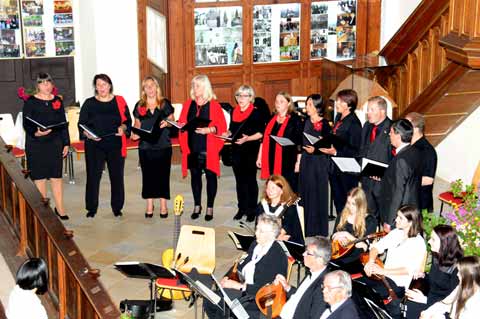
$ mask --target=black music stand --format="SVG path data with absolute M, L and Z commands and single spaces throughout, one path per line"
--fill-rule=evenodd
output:
M 295 261 L 294 264 L 298 265 L 297 266 L 297 286 L 299 285 L 300 281 L 300 276 L 301 276 L 300 272 L 303 267 L 304 269 L 303 254 L 306 248 L 305 245 L 299 244 L 294 242 L 286 241 L 282 241 L 282 242 L 288 251 L 288 252 L 292 258 L 293 257 Z
M 158 278 L 176 278 L 175 273 L 164 267 L 159 265 L 147 263 L 135 262 L 118 262 L 114 264 L 115 268 L 126 276 L 130 278 L 145 279 L 149 280 L 150 300 L 151 304 L 150 309 L 150 317 L 153 318 L 155 317 L 155 313 L 157 309 L 157 299 L 154 293 L 155 285 L 155 280 Z M 170 302 L 171 305 L 171 299 Z

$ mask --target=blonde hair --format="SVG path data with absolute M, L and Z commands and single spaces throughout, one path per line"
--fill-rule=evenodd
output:
M 148 76 L 143 79 L 143 80 L 141 84 L 142 89 L 141 96 L 139 104 L 141 106 L 146 106 L 147 104 L 147 97 L 144 88 L 147 82 L 147 81 L 151 81 L 155 84 L 156 88 L 156 101 L 157 103 L 156 108 L 160 109 L 160 105 L 161 105 L 164 99 L 164 98 L 161 91 L 160 86 L 157 80 L 152 76 Z
M 293 204 L 297 199 L 297 195 L 294 193 L 286 179 L 282 176 L 273 174 L 266 180 L 265 185 L 265 186 L 262 197 L 266 200 L 269 205 L 272 201 L 269 199 L 266 191 L 268 182 L 272 182 L 277 186 L 282 189 L 283 192 L 281 196 L 280 201 L 282 203 L 284 203 L 289 206 Z
M 365 219 L 367 215 L 367 202 L 365 193 L 362 188 L 358 187 L 351 189 L 347 196 L 347 202 L 349 197 L 353 199 L 355 203 L 356 211 L 355 221 L 353 227 L 355 237 L 359 238 L 364 236 L 366 230 Z M 341 215 L 340 220 L 336 228 L 337 231 L 341 231 L 344 227 L 347 222 L 348 217 L 352 214 L 352 212 L 349 207 L 349 205 L 345 205 Z
M 280 96 L 284 97 L 287 101 L 289 106 L 287 112 L 287 114 L 290 114 L 294 112 L 295 110 L 294 105 L 292 101 L 291 95 L 288 93 L 284 91 L 281 91 L 275 95 L 277 96 L 275 97 Z M 273 112 L 276 113 L 276 110 Z
M 194 89 L 194 84 L 197 83 L 202 83 L 204 86 L 204 93 L 202 97 L 204 99 L 208 101 L 213 100 L 211 99 L 216 99 L 216 95 L 213 92 L 213 90 L 210 82 L 208 76 L 204 75 L 201 74 L 194 77 L 193 78 L 191 82 L 190 96 L 192 100 L 195 100 Z
M 255 94 L 254 90 L 251 86 L 247 85 L 242 85 L 237 89 L 235 93 L 235 97 L 237 98 L 237 96 L 244 92 L 250 95 L 250 101 L 252 104 L 255 100 Z

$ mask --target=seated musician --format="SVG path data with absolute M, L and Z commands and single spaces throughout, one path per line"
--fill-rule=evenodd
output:
M 425 255 L 427 254 L 425 241 L 421 235 L 422 231 L 422 218 L 420 213 L 416 207 L 409 205 L 405 205 L 398 210 L 395 222 L 396 228 L 390 232 L 383 238 L 371 245 L 368 261 L 364 267 L 365 272 L 369 277 L 373 275 L 385 276 L 387 282 L 396 294 L 398 298 L 402 298 L 412 279 L 414 274 L 418 273 L 423 266 Z M 373 286 L 382 297 L 388 297 L 388 292 L 385 286 L 382 282 L 369 279 L 370 278 L 360 278 L 366 281 L 368 285 Z M 386 304 L 387 309 L 393 318 L 400 318 L 401 316 L 399 305 L 401 299 L 395 299 Z M 377 256 L 388 250 L 383 268 L 376 263 Z
M 263 214 L 263 213 L 277 217 L 281 219 L 282 227 L 280 235 L 278 239 L 292 241 L 300 244 L 304 244 L 303 232 L 301 226 L 301 224 L 296 205 L 297 197 L 284 177 L 280 175 L 271 175 L 266 181 L 262 199 L 257 208 L 257 215 Z
M 281 319 L 305 319 L 310 318 L 318 319 L 327 306 L 322 297 L 322 285 L 324 278 L 328 271 L 327 266 L 330 259 L 331 249 L 330 241 L 327 238 L 320 236 L 306 238 L 306 249 L 303 255 L 305 267 L 308 267 L 310 274 L 306 276 L 297 288 L 290 286 L 283 275 L 279 274 L 276 276 L 275 283 L 280 283 L 287 292 L 287 301 L 283 307 L 280 315 Z
M 278 273 L 286 276 L 288 268 L 288 264 L 287 257 L 281 246 L 276 241 L 281 229 L 280 222 L 277 218 L 263 214 L 257 218 L 258 221 L 255 232 L 256 240 L 249 249 L 247 257 L 238 265 L 238 273 L 245 279 L 241 282 L 224 277 L 220 283 L 232 300 L 240 298 L 246 300 L 243 304 L 244 308 L 249 314 L 251 318 L 257 318 L 260 312 L 255 302 L 255 296 L 258 290 L 267 283 L 272 283 Z M 225 314 L 208 301 L 204 300 L 204 309 L 210 319 L 217 318 L 223 318 Z
M 374 216 L 367 213 L 367 202 L 365 193 L 361 187 L 355 187 L 348 194 L 346 203 L 339 220 L 335 228 L 336 232 L 332 236 L 332 241 L 346 247 L 349 243 L 374 233 L 377 226 L 377 222 Z M 367 246 L 365 242 L 358 242 L 352 250 L 345 255 L 335 260 L 335 263 L 342 265 L 346 265 L 358 260 L 360 256 L 360 254 L 367 250 Z

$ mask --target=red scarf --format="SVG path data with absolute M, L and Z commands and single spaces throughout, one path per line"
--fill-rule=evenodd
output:
M 333 134 L 336 134 L 337 129 L 342 125 L 342 120 L 338 120 L 337 123 L 336 122 L 333 128 Z
M 278 118 L 278 114 L 275 114 L 268 124 L 265 130 L 262 146 L 262 153 L 261 176 L 262 179 L 266 179 L 272 174 L 281 175 L 282 167 L 282 147 L 276 142 L 275 150 L 274 165 L 274 169 L 272 173 L 270 173 L 269 151 L 270 141 L 270 135 L 274 125 Z M 285 119 L 281 125 L 279 130 L 277 136 L 283 137 L 284 132 L 290 118 L 290 115 L 287 115 Z
M 127 121 L 127 118 L 125 114 L 126 108 L 126 102 L 122 96 L 115 96 L 118 108 L 120 115 L 122 125 L 125 121 Z M 121 138 L 122 142 L 121 154 L 124 159 L 127 155 L 126 140 L 126 135 L 122 134 Z
M 312 121 L 313 127 L 313 129 L 318 132 L 320 132 L 322 130 L 323 124 L 322 120 L 319 121 L 314 123 Z
M 207 142 L 206 149 L 207 153 L 206 168 L 214 172 L 218 176 L 220 176 L 220 158 L 219 154 L 224 144 L 224 140 L 214 136 L 215 134 L 207 134 L 206 137 Z M 221 136 L 227 129 L 226 123 L 222 108 L 218 102 L 212 99 L 210 102 L 209 115 L 210 122 L 208 127 L 216 127 L 216 134 Z M 188 172 L 188 155 L 191 153 L 188 145 L 188 132 L 179 131 L 179 142 L 182 154 L 182 173 L 183 177 L 186 177 Z M 183 104 L 181 113 L 178 122 L 181 123 L 187 123 L 187 117 L 189 109 L 193 100 L 189 99 Z
M 241 110 L 240 106 L 237 105 L 234 109 L 232 115 L 232 120 L 235 122 L 242 122 L 248 118 L 251 114 L 254 108 L 253 104 L 251 102 L 244 111 L 241 111 Z

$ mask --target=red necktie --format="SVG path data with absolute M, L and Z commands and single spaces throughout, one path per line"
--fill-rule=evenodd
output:
M 340 119 L 334 126 L 333 131 L 334 134 L 336 134 L 337 129 L 341 126 L 342 122 Z
M 370 143 L 374 142 L 374 140 L 375 140 L 378 128 L 377 124 L 376 126 L 375 124 L 371 132 L 370 137 Z
M 396 148 L 392 148 L 392 151 L 391 152 L 394 157 L 397 155 Z

